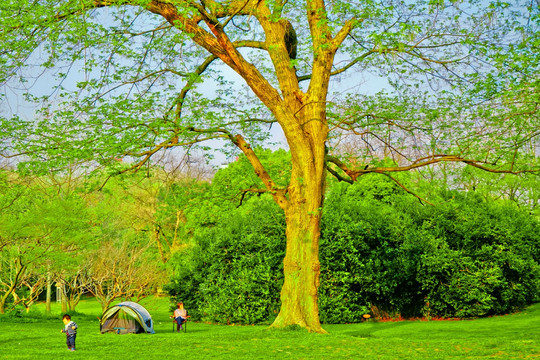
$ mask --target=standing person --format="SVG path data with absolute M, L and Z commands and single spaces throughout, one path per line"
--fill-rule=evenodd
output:
M 64 314 L 62 320 L 65 326 L 61 331 L 61 332 L 66 334 L 66 341 L 68 350 L 73 351 L 75 351 L 75 342 L 77 331 L 78 326 L 77 325 L 73 320 L 72 322 L 70 315 L 66 314 Z
M 187 312 L 184 306 L 183 302 L 179 302 L 178 304 L 177 302 L 177 309 L 174 311 L 173 316 L 177 324 L 177 332 L 181 332 L 179 331 L 182 330 L 182 323 L 186 320 L 187 316 Z

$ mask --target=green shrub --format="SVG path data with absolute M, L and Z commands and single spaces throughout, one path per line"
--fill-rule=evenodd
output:
M 279 294 L 283 282 L 282 265 L 285 244 L 284 221 L 272 199 L 250 199 L 244 206 L 223 216 L 221 221 L 214 227 L 200 230 L 194 237 L 195 244 L 189 250 L 177 254 L 173 260 L 175 264 L 175 275 L 166 289 L 175 301 L 183 300 L 191 315 L 195 319 L 217 323 L 228 323 L 251 324 L 265 322 L 276 316 L 279 309 Z
M 335 185 L 328 194 L 323 219 L 321 246 L 321 285 L 319 293 L 321 319 L 326 322 L 342 322 L 359 321 L 365 308 L 372 308 L 385 315 L 462 317 L 473 317 L 507 313 L 520 309 L 536 300 L 540 293 L 538 256 L 540 252 L 540 227 L 537 220 L 511 203 L 503 201 L 487 201 L 474 194 L 465 195 L 457 192 L 444 192 L 441 197 L 447 201 L 436 207 L 424 206 L 405 193 L 397 194 L 389 189 L 393 184 L 375 185 L 368 180 L 361 184 Z

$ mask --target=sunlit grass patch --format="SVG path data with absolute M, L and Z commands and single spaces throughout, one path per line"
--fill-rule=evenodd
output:
M 540 304 L 533 306 L 521 313 L 484 319 L 457 321 L 435 321 L 369 322 L 358 324 L 326 325 L 327 335 L 313 334 L 296 330 L 270 330 L 265 326 L 224 326 L 190 322 L 187 333 L 173 333 L 169 313 L 169 300 L 162 298 L 152 298 L 142 301 L 154 318 L 156 335 L 128 335 L 100 334 L 97 317 L 101 310 L 98 303 L 91 299 L 85 300 L 77 309 L 78 313 L 91 315 L 73 318 L 79 325 L 76 353 L 71 353 L 66 350 L 64 335 L 59 332 L 63 325 L 56 304 L 53 311 L 58 313 L 58 319 L 4 318 L 1 323 L 0 342 L 0 359 L 141 359 L 167 359 L 171 358 L 194 359 L 397 359 L 477 359 L 488 357 L 499 359 L 518 359 L 540 357 Z M 43 308 L 41 303 L 35 309 Z

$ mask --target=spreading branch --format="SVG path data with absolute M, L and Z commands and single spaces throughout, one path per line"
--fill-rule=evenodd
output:
M 531 169 L 513 170 L 513 166 L 509 169 L 498 169 L 489 166 L 495 166 L 495 164 L 477 160 L 468 159 L 455 155 L 447 155 L 441 154 L 422 158 L 417 160 L 410 164 L 405 166 L 385 167 L 376 167 L 361 169 L 352 169 L 337 158 L 333 156 L 327 156 L 326 161 L 335 165 L 350 177 L 351 181 L 356 181 L 359 176 L 371 173 L 379 173 L 381 174 L 393 172 L 404 172 L 443 162 L 460 162 L 491 173 L 509 174 L 540 173 L 540 169 Z

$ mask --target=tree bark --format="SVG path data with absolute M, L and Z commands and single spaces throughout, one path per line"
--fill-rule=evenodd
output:
M 67 313 L 68 311 L 68 303 L 67 299 L 66 288 L 64 283 L 62 283 L 61 292 L 61 309 L 62 313 Z
M 5 314 L 5 305 L 8 298 L 16 289 L 22 276 L 26 269 L 26 265 L 23 265 L 22 261 L 19 257 L 15 262 L 16 269 L 16 273 L 4 295 L 0 296 L 0 314 Z
M 326 168 L 324 159 L 325 155 L 325 146 L 328 130 L 325 118 L 325 112 L 321 102 L 312 101 L 297 116 L 299 126 L 287 134 L 290 138 L 292 161 L 291 180 L 288 189 L 288 199 L 286 206 L 282 206 L 286 217 L 286 233 L 287 241 L 284 262 L 284 284 L 281 291 L 281 310 L 271 327 L 284 327 L 297 324 L 311 332 L 326 333 L 320 324 L 318 306 L 318 293 L 320 269 L 319 251 L 320 226 L 324 196 Z
M 46 313 L 49 314 L 51 313 L 51 300 L 52 288 L 52 284 L 50 270 L 49 270 L 47 274 L 46 287 Z
M 314 206 L 299 202 L 291 205 L 286 215 L 287 223 L 287 236 L 286 255 L 284 259 L 284 282 L 281 292 L 281 309 L 272 326 L 281 328 L 292 325 L 299 325 L 311 332 L 325 333 L 320 324 L 318 308 L 318 293 L 320 269 L 319 256 L 319 237 L 320 211 L 316 209 L 310 211 Z M 315 206 L 317 201 L 311 202 Z

